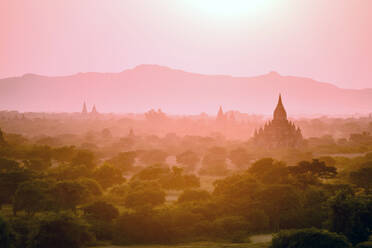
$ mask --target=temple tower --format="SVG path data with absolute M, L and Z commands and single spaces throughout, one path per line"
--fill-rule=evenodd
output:
M 81 113 L 84 115 L 86 115 L 88 113 L 86 103 L 84 100 L 82 111 Z
M 91 112 L 92 115 L 98 115 L 98 112 L 95 105 L 94 104 Z
M 283 104 L 281 95 L 279 95 L 279 99 L 276 107 L 273 114 L 273 120 L 268 122 L 262 127 L 258 130 L 255 131 L 253 139 L 257 145 L 262 147 L 274 149 L 279 148 L 298 147 L 303 145 L 303 138 L 301 132 L 301 130 L 297 127 L 292 122 L 287 119 L 287 113 L 285 109 Z
M 280 93 L 277 105 L 274 111 L 273 118 L 274 121 L 287 121 L 287 113 L 282 102 L 282 98 Z

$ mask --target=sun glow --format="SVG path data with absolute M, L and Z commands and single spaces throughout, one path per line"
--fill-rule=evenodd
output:
M 190 0 L 192 1 L 185 1 L 196 10 L 200 11 L 207 15 L 211 17 L 220 18 L 236 18 L 252 16 L 259 16 L 265 14 L 274 4 L 274 0 Z

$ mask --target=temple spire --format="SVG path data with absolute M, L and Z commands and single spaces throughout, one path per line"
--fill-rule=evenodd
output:
M 279 96 L 278 102 L 276 108 L 274 112 L 274 120 L 287 120 L 287 115 L 286 111 L 282 102 L 282 98 L 280 93 Z
M 82 114 L 87 114 L 88 113 L 86 103 L 84 100 L 82 111 Z
M 226 118 L 224 113 L 222 109 L 222 106 L 220 106 L 217 116 L 216 120 L 219 121 L 225 121 Z
M 95 115 L 99 113 L 98 112 L 95 105 L 94 104 L 91 112 L 91 113 Z

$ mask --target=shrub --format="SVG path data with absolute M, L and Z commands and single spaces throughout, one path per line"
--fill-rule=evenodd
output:
M 343 235 L 341 235 L 323 230 L 313 228 L 309 229 L 304 229 L 296 230 L 282 231 L 274 235 L 270 248 L 311 248 L 315 247 L 320 248 L 328 248 L 332 247 L 343 248 L 347 248 L 351 247 L 350 243 L 347 240 Z
M 148 211 L 125 212 L 117 219 L 115 227 L 115 240 L 114 240 L 116 244 L 139 244 L 162 243 L 169 243 L 173 236 L 169 229 L 169 225 L 167 223 L 168 218 L 161 218 L 155 211 Z
M 88 231 L 88 225 L 80 219 L 77 218 L 71 215 L 66 214 L 54 214 L 41 216 L 38 222 L 37 228 L 31 233 L 30 238 L 30 248 L 67 248 L 78 248 L 82 247 L 92 241 L 93 239 L 92 235 Z
M 9 248 L 11 244 L 11 236 L 9 228 L 7 223 L 0 217 L 0 247 L 5 248 Z
M 228 217 L 223 217 L 219 218 L 214 221 L 215 230 L 215 234 L 217 238 L 222 238 L 230 240 L 234 242 L 242 242 L 243 240 L 246 236 L 248 232 L 249 223 L 242 217 L 240 216 L 226 216 Z
M 13 236 L 13 240 L 12 240 L 14 248 L 23 248 L 28 247 L 30 233 L 31 233 L 35 225 L 35 219 L 36 218 L 25 215 L 24 216 L 16 217 L 11 218 L 8 222 Z
M 372 241 L 367 242 L 360 243 L 355 247 L 358 248 L 372 248 Z

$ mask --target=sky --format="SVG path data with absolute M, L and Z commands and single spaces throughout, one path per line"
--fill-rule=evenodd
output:
M 283 75 L 303 76 L 330 83 L 345 88 L 372 88 L 372 14 L 372 1 L 367 0 L 199 0 L 25 0 L 0 0 L 0 78 L 18 76 L 28 73 L 47 75 L 68 75 L 80 72 L 117 72 L 134 67 L 140 64 L 157 64 L 187 71 L 208 74 L 225 74 L 237 76 L 253 76 L 275 71 Z

